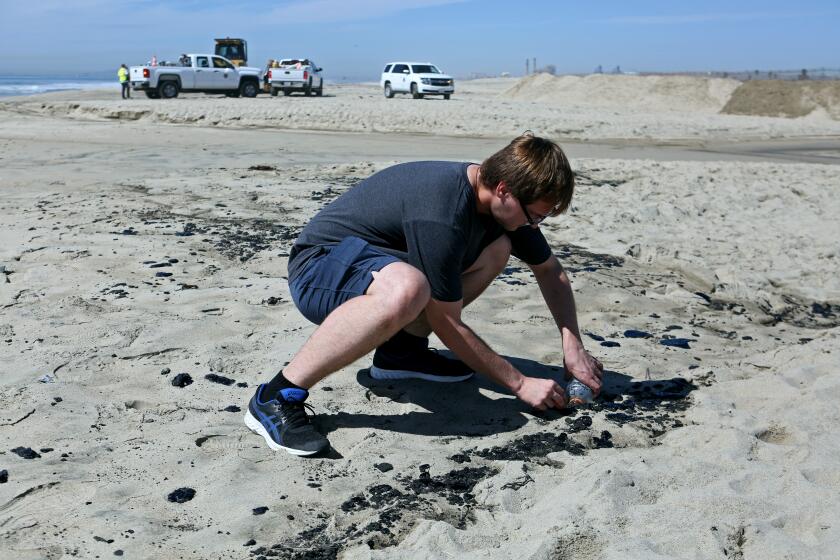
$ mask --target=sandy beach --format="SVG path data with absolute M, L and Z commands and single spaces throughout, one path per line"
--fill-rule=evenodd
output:
M 323 97 L 233 99 L 189 94 L 173 100 L 121 99 L 113 91 L 69 92 L 5 99 L 0 109 L 0 557 L 20 559 L 95 558 L 488 559 L 832 559 L 840 557 L 840 437 L 840 359 L 840 197 L 840 120 L 828 94 L 806 97 L 814 107 L 794 116 L 743 113 L 744 99 L 761 97 L 734 80 L 694 78 L 552 77 L 463 81 L 451 100 L 385 99 L 375 84 L 328 86 Z M 609 371 L 601 399 L 576 410 L 537 413 L 482 377 L 444 388 L 419 381 L 377 381 L 368 376 L 369 355 L 316 386 L 309 401 L 333 447 L 329 456 L 305 459 L 271 451 L 241 421 L 253 389 L 280 369 L 314 330 L 292 304 L 286 279 L 288 249 L 317 210 L 361 179 L 396 162 L 427 159 L 480 161 L 526 129 L 553 138 L 566 148 L 579 181 L 571 211 L 541 226 L 573 280 L 584 341 Z M 526 265 L 513 258 L 502 276 L 466 312 L 466 321 L 495 349 L 528 374 L 560 377 L 564 358 L 557 330 Z

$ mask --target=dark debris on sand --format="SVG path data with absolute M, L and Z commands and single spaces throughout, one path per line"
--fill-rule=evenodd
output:
M 249 223 L 239 219 L 235 224 L 216 226 L 214 234 L 218 236 L 213 241 L 214 247 L 227 257 L 242 262 L 246 262 L 259 252 L 281 248 L 286 249 L 296 240 L 301 229 L 299 226 L 288 226 L 263 220 L 255 220 Z
M 174 503 L 184 503 L 189 501 L 193 499 L 196 493 L 194 489 L 187 487 L 183 487 L 175 490 L 167 495 L 167 500 Z
M 563 264 L 564 268 L 573 273 L 581 271 L 593 272 L 603 269 L 617 268 L 623 266 L 625 262 L 623 258 L 607 254 L 593 253 L 573 244 L 561 245 L 555 254 Z M 508 285 L 526 285 L 524 280 L 532 277 L 531 271 L 523 267 L 508 265 L 497 278 Z
M 308 178 L 304 181 L 309 182 L 325 183 L 329 185 L 320 190 L 313 190 L 310 195 L 310 200 L 318 201 L 325 205 L 344 193 L 347 189 L 358 183 L 362 179 L 351 176 L 335 177 L 321 177 Z M 297 180 L 293 176 L 291 180 Z
M 659 344 L 670 347 L 686 349 L 691 349 L 689 343 L 694 341 L 691 339 L 674 337 L 672 338 L 664 338 L 659 341 Z
M 566 452 L 572 455 L 583 455 L 591 448 L 613 447 L 612 434 L 603 430 L 600 436 L 593 437 L 589 444 L 585 445 L 569 438 L 569 435 L 589 430 L 593 424 L 593 415 L 601 413 L 604 419 L 619 426 L 628 424 L 648 433 L 650 438 L 657 438 L 669 430 L 682 426 L 682 415 L 689 405 L 688 396 L 697 386 L 682 378 L 674 378 L 669 380 L 633 382 L 626 386 L 621 395 L 605 393 L 597 401 L 576 408 L 564 420 L 568 427 L 563 431 L 554 430 L 525 435 L 504 445 L 470 452 L 474 456 L 493 460 L 528 461 L 557 452 Z M 463 463 L 468 453 L 462 453 L 450 458 Z
M 583 455 L 585 451 L 583 446 L 570 440 L 567 433 L 540 432 L 542 433 L 528 434 L 505 445 L 488 448 L 474 452 L 476 456 L 492 460 L 507 460 L 528 461 L 535 458 L 544 457 L 551 453 L 565 451 L 573 455 Z
M 178 373 L 171 381 L 171 385 L 181 388 L 185 387 L 193 383 L 192 377 L 187 373 Z
M 292 245 L 302 228 L 295 225 L 288 225 L 267 220 L 230 217 L 211 217 L 201 218 L 193 217 L 190 222 L 182 223 L 183 217 L 158 211 L 143 213 L 144 225 L 162 224 L 182 228 L 172 232 L 177 237 L 201 236 L 201 240 L 210 244 L 227 258 L 241 262 L 246 262 L 262 251 L 286 250 Z
M 339 508 L 347 515 L 357 515 L 368 521 L 360 528 L 358 523 L 352 523 L 343 530 L 333 534 L 326 530 L 327 525 L 322 523 L 302 532 L 288 541 L 268 547 L 260 547 L 251 551 L 251 555 L 257 558 L 278 558 L 298 560 L 336 559 L 340 551 L 351 543 L 363 541 L 371 548 L 383 548 L 395 545 L 399 540 L 401 527 L 408 525 L 403 521 L 415 519 L 419 516 L 430 519 L 443 519 L 462 529 L 466 527 L 476 503 L 472 491 L 478 482 L 496 475 L 498 471 L 488 466 L 458 469 L 434 476 L 430 473 L 428 465 L 421 465 L 416 476 L 411 473 L 399 474 L 396 478 L 402 489 L 386 484 L 375 485 L 345 501 Z M 449 505 L 441 515 L 441 500 Z
M 750 320 L 766 325 L 773 326 L 783 323 L 799 327 L 813 329 L 828 329 L 840 326 L 840 303 L 812 301 L 798 296 L 787 294 L 782 294 L 778 301 L 773 302 L 763 299 L 757 302 L 741 301 L 722 299 L 699 291 L 694 294 L 701 298 L 710 309 L 717 311 L 725 311 L 735 315 L 743 315 Z
M 374 485 L 346 499 L 339 508 L 350 523 L 343 529 L 328 529 L 328 524 L 320 523 L 281 543 L 251 550 L 251 556 L 258 558 L 286 558 L 295 560 L 336 559 L 344 548 L 363 542 L 373 549 L 381 549 L 396 545 L 417 519 L 443 520 L 460 529 L 466 528 L 478 506 L 473 491 L 478 483 L 496 476 L 500 472 L 487 461 L 519 461 L 540 463 L 550 453 L 565 452 L 572 456 L 579 456 L 598 449 L 614 447 L 613 433 L 608 430 L 592 431 L 594 417 L 618 426 L 628 425 L 648 433 L 655 446 L 657 438 L 669 430 L 683 425 L 680 418 L 690 405 L 688 397 L 697 386 L 681 377 L 667 380 L 630 382 L 620 387 L 620 393 L 603 393 L 598 400 L 570 411 L 558 421 L 551 422 L 553 430 L 525 435 L 506 444 L 478 450 L 463 450 L 449 458 L 458 464 L 478 462 L 479 466 L 461 467 L 435 476 L 428 465 L 420 465 L 416 472 L 396 472 L 393 482 Z M 533 480 L 526 472 L 524 476 L 503 487 L 516 492 Z M 563 466 L 553 462 L 547 462 L 553 467 Z
M 496 279 L 509 285 L 527 285 L 523 278 L 529 278 L 531 275 L 530 270 L 519 266 L 506 266 L 502 272 L 497 277 Z
M 28 447 L 16 447 L 10 451 L 15 454 L 24 459 L 32 460 L 31 459 L 41 458 L 41 455 L 39 453 Z
M 206 380 L 227 386 L 230 386 L 237 382 L 235 380 L 227 377 L 212 373 L 211 373 L 204 376 Z
M 775 325 L 782 322 L 796 326 L 807 328 L 832 328 L 840 326 L 840 304 L 827 302 L 819 302 L 809 301 L 795 296 L 786 295 L 782 296 L 784 304 L 781 308 L 767 305 L 761 308 L 770 318 L 766 323 L 771 325 Z
M 624 265 L 624 259 L 612 255 L 589 252 L 581 247 L 570 244 L 560 246 L 556 254 L 567 270 L 573 273 L 580 271 L 593 272 L 602 269 L 618 268 Z
M 605 419 L 619 426 L 629 424 L 648 433 L 650 438 L 657 438 L 671 429 L 684 426 L 680 418 L 690 405 L 688 396 L 698 386 L 682 378 L 674 378 L 669 380 L 632 382 L 628 385 L 624 396 L 606 394 L 601 396 L 602 400 L 587 405 L 592 411 L 603 411 Z
M 443 497 L 451 505 L 475 505 L 474 496 L 470 493 L 477 483 L 498 473 L 498 471 L 485 466 L 475 468 L 467 467 L 434 477 L 427 471 L 422 471 L 417 478 L 404 480 L 407 486 L 417 495 L 431 493 Z
M 598 170 L 592 170 L 588 172 L 579 171 L 575 171 L 575 181 L 577 185 L 585 185 L 597 187 L 611 187 L 615 188 L 624 184 L 630 180 L 630 178 L 611 178 L 597 177 L 596 174 Z

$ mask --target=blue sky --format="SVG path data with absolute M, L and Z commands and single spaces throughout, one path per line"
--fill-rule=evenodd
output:
M 167 2 L 147 0 L 0 0 L 0 74 L 94 72 L 113 69 L 121 63 L 142 64 L 154 53 L 160 58 L 175 58 L 182 52 L 212 52 L 214 36 L 246 37 L 251 65 L 261 66 L 268 57 L 306 56 L 318 61 L 330 79 L 376 79 L 385 62 L 397 59 L 430 60 L 457 77 L 474 73 L 522 75 L 526 58 L 536 57 L 538 65 L 554 64 L 560 73 L 586 73 L 598 66 L 640 71 L 791 69 L 840 66 L 840 1 L 822 1 L 616 1 L 584 2 L 536 0 L 507 1 L 495 0 L 176 0 Z

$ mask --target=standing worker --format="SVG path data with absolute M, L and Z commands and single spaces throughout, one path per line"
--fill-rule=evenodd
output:
M 121 64 L 120 68 L 118 70 L 118 76 L 121 86 L 121 95 L 122 99 L 130 99 L 130 94 L 129 71 L 125 64 Z

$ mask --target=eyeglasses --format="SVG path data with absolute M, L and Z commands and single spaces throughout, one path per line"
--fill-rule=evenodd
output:
M 536 220 L 532 218 L 525 205 L 520 199 L 516 198 L 519 203 L 529 225 L 534 226 L 538 225 L 544 221 L 549 215 L 538 215 Z

